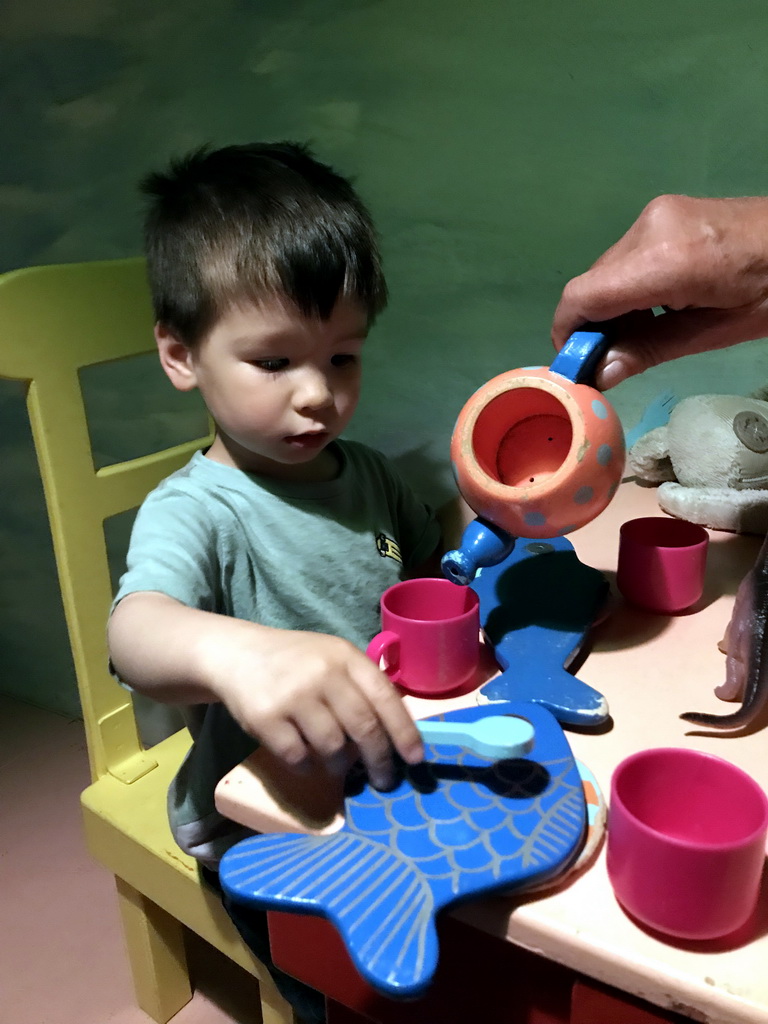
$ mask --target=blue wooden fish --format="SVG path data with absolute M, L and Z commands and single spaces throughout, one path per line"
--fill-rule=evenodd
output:
M 512 551 L 498 564 L 483 568 L 471 584 L 480 599 L 480 622 L 503 672 L 481 687 L 481 693 L 490 700 L 530 701 L 547 708 L 561 723 L 592 726 L 605 722 L 609 713 L 604 696 L 568 672 L 563 666 L 582 643 L 608 593 L 608 584 L 602 573 L 580 562 L 570 542 L 564 536 L 543 540 L 518 538 Z
M 414 767 L 402 765 L 402 778 L 394 790 L 384 793 L 370 787 L 361 769 L 349 774 L 343 828 L 333 835 L 264 834 L 245 839 L 225 854 L 220 866 L 221 884 L 233 899 L 262 908 L 320 914 L 335 923 L 358 970 L 371 985 L 389 997 L 418 997 L 428 987 L 437 965 L 439 951 L 434 917 L 442 908 L 471 897 L 541 883 L 561 871 L 577 854 L 587 824 L 583 788 L 568 742 L 555 718 L 543 708 L 524 703 L 494 703 L 492 715 L 512 715 L 530 720 L 535 734 L 534 747 L 526 757 L 494 761 L 457 746 L 429 746 L 427 762 Z M 445 720 L 472 722 L 490 713 L 487 707 L 474 707 L 445 713 Z

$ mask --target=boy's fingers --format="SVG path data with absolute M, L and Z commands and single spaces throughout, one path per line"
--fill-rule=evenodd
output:
M 345 732 L 356 745 L 374 787 L 382 789 L 389 788 L 394 780 L 393 746 L 405 761 L 416 764 L 423 759 L 423 743 L 411 717 L 391 683 L 372 663 L 367 661 L 360 664 L 348 687 L 335 689 L 332 700 L 332 710 Z
M 386 675 L 377 669 L 373 669 L 375 673 L 371 680 L 369 696 L 380 720 L 394 747 L 406 763 L 413 764 L 420 763 L 424 758 L 424 744 L 413 719 L 404 704 L 400 695 Z
M 274 755 L 292 766 L 297 766 L 306 760 L 309 752 L 307 745 L 299 731 L 293 723 L 285 719 L 277 719 L 265 728 L 261 728 L 253 733 Z
M 347 737 L 344 730 L 333 713 L 325 704 L 312 702 L 306 705 L 299 714 L 294 716 L 294 722 L 309 747 L 324 759 L 329 759 L 338 755 L 344 748 L 347 742 Z
M 333 711 L 347 736 L 354 742 L 372 783 L 376 788 L 385 789 L 390 787 L 394 778 L 394 771 L 391 742 L 385 725 L 378 713 L 378 709 L 372 704 L 361 689 L 351 685 L 346 692 L 338 692 L 334 694 Z

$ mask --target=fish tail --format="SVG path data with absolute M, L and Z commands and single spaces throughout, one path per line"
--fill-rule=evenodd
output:
M 434 922 L 435 900 L 427 880 L 411 860 L 390 847 L 355 834 L 342 831 L 329 836 L 270 834 L 253 836 L 237 844 L 223 856 L 220 867 L 221 886 L 234 900 L 264 909 L 314 913 L 328 918 L 337 928 L 357 969 L 372 986 L 390 997 L 415 998 L 428 987 L 437 965 L 438 945 Z
M 533 671 L 527 676 L 520 672 L 519 665 L 514 665 L 486 683 L 481 690 L 482 694 L 490 700 L 510 700 L 535 703 L 549 710 L 561 724 L 596 725 L 606 721 L 609 713 L 607 702 L 602 694 L 561 667 L 546 667 L 539 671 Z

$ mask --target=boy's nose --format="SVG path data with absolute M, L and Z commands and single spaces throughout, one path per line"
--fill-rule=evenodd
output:
M 308 371 L 304 376 L 297 394 L 297 404 L 299 408 L 316 409 L 326 408 L 333 403 L 333 394 L 326 376 L 320 371 Z

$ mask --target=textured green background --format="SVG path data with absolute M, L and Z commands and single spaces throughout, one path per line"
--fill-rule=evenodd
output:
M 473 389 L 501 370 L 550 359 L 548 324 L 561 287 L 622 233 L 649 197 L 667 191 L 720 195 L 768 192 L 768 10 L 764 0 L 543 0 L 536 4 L 507 0 L 188 0 L 4 0 L 0 10 L 0 270 L 35 263 L 115 257 L 139 251 L 137 180 L 146 170 L 199 143 L 291 138 L 313 141 L 317 154 L 355 177 L 382 231 L 393 302 L 370 341 L 365 398 L 352 433 L 392 454 L 428 498 L 440 501 L 451 491 L 446 446 L 456 414 Z M 0 455 L 4 472 L 0 516 L 0 690 L 67 713 L 78 707 L 20 389 L 5 383 L 0 388 Z M 87 387 L 97 447 L 107 461 L 125 453 L 126 424 L 146 449 L 185 433 L 189 423 L 153 367 L 145 363 L 121 375 L 94 374 Z M 744 392 L 768 380 L 768 355 L 762 342 L 671 364 L 617 388 L 610 396 L 629 427 L 659 390 Z

